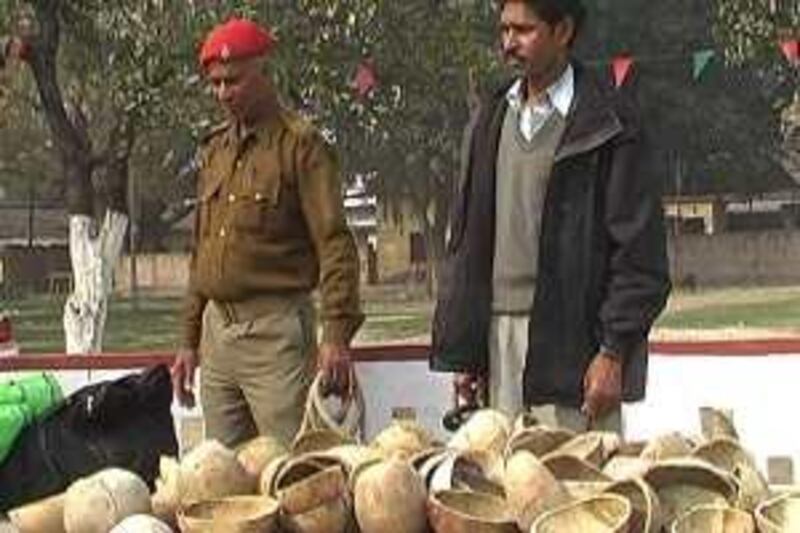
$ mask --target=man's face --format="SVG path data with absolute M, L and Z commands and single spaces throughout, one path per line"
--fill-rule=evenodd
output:
M 216 99 L 227 112 L 239 119 L 245 118 L 250 111 L 259 96 L 259 92 L 263 90 L 263 79 L 260 69 L 261 65 L 257 60 L 249 59 L 222 62 L 218 61 L 211 63 L 207 70 L 207 76 L 213 92 Z
M 502 10 L 500 23 L 502 52 L 506 63 L 519 70 L 525 75 L 540 76 L 549 72 L 558 64 L 566 60 L 574 29 L 573 21 L 568 18 L 552 26 L 538 17 L 532 9 L 522 0 L 505 2 Z

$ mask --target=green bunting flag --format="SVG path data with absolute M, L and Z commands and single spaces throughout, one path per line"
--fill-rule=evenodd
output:
M 707 49 L 705 50 L 698 51 L 693 54 L 693 78 L 696 82 L 700 78 L 707 68 L 712 60 L 715 56 L 715 51 L 711 49 Z

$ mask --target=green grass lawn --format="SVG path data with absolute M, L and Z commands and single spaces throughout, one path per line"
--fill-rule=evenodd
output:
M 136 302 L 129 298 L 115 297 L 110 301 L 103 350 L 109 352 L 170 350 L 176 347 L 180 330 L 181 301 L 179 297 L 151 297 L 142 297 Z M 17 300 L 0 302 L 0 310 L 11 310 L 13 314 L 13 325 L 16 339 L 24 353 L 58 353 L 64 350 L 62 315 L 65 299 L 39 296 Z M 428 302 L 389 301 L 365 301 L 365 311 L 368 317 L 358 336 L 357 342 L 369 343 L 398 340 L 425 335 L 429 328 L 432 306 Z
M 132 299 L 122 298 L 113 298 L 109 305 L 104 344 L 104 351 L 158 350 L 175 348 L 179 324 L 180 298 L 150 298 L 140 298 L 135 304 Z M 14 313 L 13 322 L 15 337 L 24 352 L 40 353 L 63 352 L 64 348 L 62 318 L 64 299 L 37 296 L 0 305 L 12 309 Z
M 675 293 L 666 311 L 657 323 L 657 327 L 688 330 L 727 328 L 764 328 L 800 331 L 800 290 L 796 287 L 782 288 L 733 289 Z M 141 297 L 136 303 L 129 298 L 115 297 L 110 304 L 104 346 L 105 351 L 169 350 L 176 347 L 178 340 L 181 298 L 177 297 L 150 297 Z M 357 338 L 358 343 L 398 342 L 407 339 L 421 340 L 428 336 L 433 304 L 417 295 L 412 298 L 395 297 L 391 295 L 366 293 L 364 306 L 368 318 Z M 0 301 L 0 310 L 14 310 L 13 324 L 17 340 L 24 353 L 63 352 L 62 314 L 64 299 L 36 296 L 12 301 Z
M 740 328 L 760 328 L 800 330 L 800 296 L 794 296 L 789 298 L 776 298 L 740 303 L 711 303 L 695 308 L 689 308 L 681 310 L 668 310 L 657 322 L 656 327 L 679 329 L 714 329 L 735 327 Z

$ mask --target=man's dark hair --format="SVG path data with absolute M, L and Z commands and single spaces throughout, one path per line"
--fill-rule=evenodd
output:
M 581 0 L 498 0 L 497 3 L 501 10 L 507 2 L 513 1 L 520 1 L 527 5 L 536 15 L 539 18 L 552 27 L 567 18 L 572 18 L 575 27 L 574 34 L 578 35 L 586 19 L 586 10 Z

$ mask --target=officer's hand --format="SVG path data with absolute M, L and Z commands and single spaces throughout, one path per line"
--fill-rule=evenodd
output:
M 619 406 L 621 402 L 622 390 L 622 365 L 619 357 L 602 351 L 595 356 L 590 364 L 584 377 L 583 383 L 584 389 L 584 401 L 581 411 L 589 418 L 590 424 Z
M 350 375 L 352 371 L 352 363 L 350 349 L 346 346 L 342 344 L 322 343 L 319 348 L 318 357 L 318 364 L 319 370 L 322 374 L 322 391 L 323 395 L 335 394 L 346 400 L 349 398 L 350 388 Z
M 467 373 L 457 373 L 454 377 L 454 385 L 458 399 L 464 402 L 465 405 L 472 406 L 476 406 L 478 402 L 479 391 L 481 386 L 482 380 L 477 374 Z
M 198 366 L 199 360 L 198 354 L 196 350 L 182 348 L 177 353 L 175 360 L 171 369 L 171 374 L 173 389 L 174 393 L 178 400 L 180 405 L 190 408 L 195 407 L 194 380 L 195 372 Z

